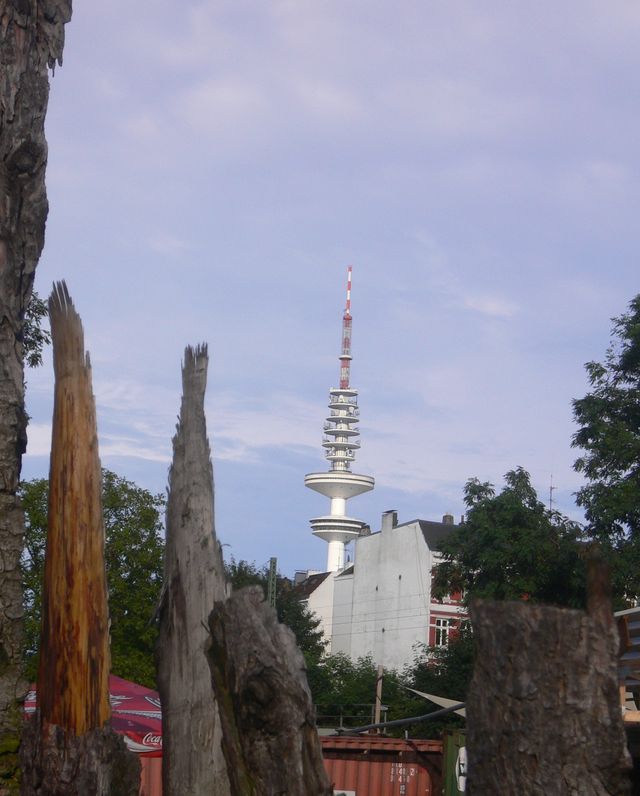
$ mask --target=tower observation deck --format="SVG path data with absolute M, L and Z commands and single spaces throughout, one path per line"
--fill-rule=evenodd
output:
M 352 267 L 348 267 L 347 297 L 342 326 L 342 347 L 340 357 L 340 386 L 329 390 L 329 414 L 325 419 L 322 445 L 330 465 L 327 472 L 310 473 L 305 476 L 305 486 L 330 498 L 329 514 L 310 520 L 313 534 L 328 542 L 327 572 L 336 572 L 344 567 L 345 545 L 359 536 L 364 523 L 346 515 L 346 503 L 348 499 L 373 489 L 374 477 L 351 472 L 351 466 L 355 459 L 355 454 L 360 445 L 357 424 L 359 420 L 358 391 L 350 386 L 351 346 L 352 317 L 350 312 Z

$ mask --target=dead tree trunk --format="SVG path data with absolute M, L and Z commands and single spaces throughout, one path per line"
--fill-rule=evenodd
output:
M 35 0 L 0 0 L 0 547 L 2 551 L 2 577 L 0 581 L 0 750 L 7 747 L 7 734 L 15 732 L 19 714 L 15 707 L 16 696 L 25 691 L 21 676 L 22 630 L 22 588 L 19 563 L 23 545 L 24 520 L 16 494 L 21 468 L 21 458 L 26 446 L 26 418 L 24 406 L 22 331 L 24 315 L 31 293 L 35 269 L 42 249 L 48 208 L 44 180 L 47 155 L 44 126 L 49 91 L 48 70 L 63 59 L 64 25 L 71 16 L 71 0 L 50 0 L 46 3 Z
M 619 700 L 616 665 L 617 639 L 610 603 L 599 588 L 591 589 L 589 612 L 520 603 L 499 603 L 476 601 L 470 610 L 476 646 L 476 661 L 467 707 L 468 792 L 472 796 L 498 793 L 549 796 L 620 796 L 629 793 L 629 764 Z M 597 564 L 590 579 L 590 585 L 603 578 Z
M 165 584 L 160 613 L 160 630 L 157 650 L 158 666 L 158 682 L 163 714 L 163 793 L 167 796 L 222 796 L 229 793 L 225 762 L 221 748 L 221 731 L 205 651 L 208 640 L 207 617 L 215 600 L 224 600 L 225 586 L 222 560 L 214 529 L 212 469 L 204 410 L 204 398 L 208 362 L 206 346 L 186 349 L 182 373 L 183 394 L 179 421 L 173 443 L 173 463 L 170 471 L 166 523 Z
M 217 603 L 209 621 L 212 639 L 209 657 L 214 687 L 221 709 L 220 713 L 224 735 L 223 746 L 233 793 L 239 796 L 321 796 L 333 793 L 323 763 L 320 743 L 316 730 L 312 701 L 306 679 L 304 659 L 289 628 L 278 623 L 275 611 L 264 602 L 264 596 L 260 587 L 249 587 L 235 593 L 224 603 Z
M 21 753 L 23 772 L 22 794 L 45 796 L 106 796 L 113 792 L 114 783 L 120 781 L 121 793 L 137 794 L 139 783 L 138 761 L 125 748 L 123 739 L 110 730 L 109 677 L 110 666 L 107 591 L 104 554 L 104 531 L 101 500 L 101 470 L 98 452 L 97 428 L 89 358 L 85 353 L 82 325 L 63 283 L 57 286 L 49 302 L 54 357 L 55 387 L 47 535 L 42 607 L 43 620 L 38 679 L 38 712 L 25 731 Z

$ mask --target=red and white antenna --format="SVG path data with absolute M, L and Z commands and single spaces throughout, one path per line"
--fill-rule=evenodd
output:
M 342 332 L 342 351 L 340 357 L 340 389 L 348 389 L 350 379 L 351 347 L 352 317 L 350 312 L 351 302 L 352 267 L 349 266 L 347 272 L 347 283 L 346 304 L 343 317 Z

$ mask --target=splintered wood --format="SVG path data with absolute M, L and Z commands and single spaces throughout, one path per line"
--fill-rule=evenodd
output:
M 101 470 L 98 452 L 97 427 L 89 358 L 85 351 L 82 325 L 64 284 L 59 284 L 48 301 L 54 354 L 55 388 L 49 495 L 48 533 L 43 596 L 43 623 L 38 681 L 39 707 L 43 723 L 55 724 L 77 735 L 102 726 L 110 719 L 108 680 L 110 668 L 107 592 L 104 558 L 104 532 L 101 501 Z
M 166 524 L 165 583 L 160 612 L 160 633 L 158 643 L 158 683 L 163 709 L 163 796 L 220 796 L 230 793 L 225 763 L 221 748 L 221 730 L 205 652 L 208 641 L 207 618 L 215 601 L 225 599 L 225 583 L 221 553 L 215 536 L 213 506 L 213 476 L 204 409 L 204 400 L 208 362 L 206 346 L 186 349 L 182 372 L 183 394 L 178 425 L 173 441 L 173 463 L 170 471 Z
M 123 738 L 111 730 L 108 682 L 110 666 L 107 592 L 104 553 L 104 533 L 101 502 L 101 472 L 98 450 L 95 403 L 92 391 L 90 362 L 84 350 L 83 327 L 63 282 L 57 284 L 50 299 L 49 308 L 53 344 L 55 381 L 47 541 L 43 589 L 42 626 L 38 680 L 38 713 L 25 726 L 21 751 L 23 796 L 107 796 L 111 794 L 137 794 L 139 787 L 139 761 L 125 749 Z
M 170 476 L 165 565 L 165 587 L 161 604 L 158 649 L 158 680 L 163 709 L 163 796 L 279 796 L 324 796 L 332 793 L 323 764 L 302 657 L 291 631 L 278 623 L 274 609 L 264 603 L 261 591 L 249 588 L 227 598 L 221 551 L 215 535 L 213 511 L 213 477 L 204 411 L 204 397 L 208 362 L 206 347 L 186 348 L 183 369 L 183 395 Z

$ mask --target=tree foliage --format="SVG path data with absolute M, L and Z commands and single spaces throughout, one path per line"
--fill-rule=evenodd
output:
M 474 650 L 472 633 L 470 625 L 464 624 L 458 633 L 451 636 L 448 645 L 441 647 L 429 647 L 425 645 L 418 645 L 413 663 L 405 668 L 401 678 L 402 684 L 419 691 L 462 702 L 466 700 L 473 670 Z M 465 719 L 456 714 L 450 714 L 432 721 L 419 723 L 405 727 L 411 737 L 422 738 L 431 738 L 440 734 L 443 729 L 464 726 Z M 400 692 L 401 698 L 394 708 L 394 713 L 400 713 L 406 717 L 422 715 L 437 710 L 437 705 L 404 689 Z
M 439 709 L 437 705 L 413 693 L 411 688 L 438 696 L 463 701 L 466 697 L 473 667 L 473 644 L 470 628 L 464 628 L 460 633 L 452 637 L 448 646 L 436 648 L 421 644 L 416 646 L 414 660 L 401 671 L 387 670 L 383 671 L 382 690 L 383 718 L 389 721 L 424 715 Z M 343 653 L 327 656 L 308 670 L 308 678 L 320 726 L 357 726 L 372 722 L 375 699 L 378 669 L 370 655 L 353 661 Z M 438 736 L 444 728 L 464 725 L 464 720 L 455 714 L 435 720 L 387 730 L 388 734 L 403 735 L 406 730 L 413 737 L 425 738 Z
M 105 527 L 105 552 L 110 611 L 112 672 L 122 677 L 153 687 L 155 682 L 154 650 L 157 628 L 153 619 L 161 591 L 163 567 L 162 512 L 164 505 L 164 496 L 155 495 L 108 470 L 103 470 L 103 508 Z M 20 494 L 25 512 L 26 528 L 22 567 L 25 595 L 25 660 L 26 676 L 33 680 L 36 676 L 41 614 L 41 598 L 47 525 L 48 481 L 44 478 L 21 483 Z
M 640 593 L 640 450 L 640 293 L 631 301 L 627 312 L 612 320 L 612 339 L 603 363 L 592 361 L 585 365 L 591 389 L 585 397 L 573 401 L 573 415 L 579 428 L 573 438 L 573 446 L 584 450 L 573 467 L 585 476 L 587 483 L 577 492 L 577 502 L 585 511 L 589 534 L 599 542 L 610 559 L 613 571 L 614 589 L 620 599 L 637 597 Z
M 276 581 L 276 609 L 279 621 L 289 627 L 294 633 L 298 646 L 303 653 L 308 667 L 315 665 L 324 653 L 326 642 L 319 627 L 320 623 L 297 597 L 290 580 L 278 574 Z M 244 560 L 237 561 L 232 558 L 225 566 L 226 575 L 233 588 L 237 589 L 250 585 L 262 586 L 266 599 L 269 573 L 268 565 L 261 568 Z
M 371 656 L 363 657 L 353 662 L 344 652 L 327 656 L 308 669 L 308 680 L 317 713 L 317 721 L 320 726 L 357 726 L 372 722 L 376 691 L 377 669 Z M 395 672 L 384 677 L 383 684 L 386 688 L 385 700 L 390 696 L 390 687 L 395 695 L 397 690 Z
M 438 565 L 434 574 L 435 595 L 441 598 L 454 591 L 462 591 L 467 601 L 473 596 L 504 600 L 528 600 L 582 608 L 585 603 L 585 577 L 581 543 L 582 533 L 579 525 L 555 511 L 549 511 L 539 499 L 527 472 L 520 467 L 505 474 L 505 487 L 497 496 L 493 485 L 473 478 L 465 485 L 465 502 L 468 508 L 466 521 L 442 543 L 443 562 Z
M 47 304 L 34 290 L 25 312 L 22 333 L 24 361 L 27 366 L 33 368 L 42 365 L 42 353 L 45 345 L 49 345 L 51 341 L 50 331 L 44 325 L 44 321 L 48 316 L 48 309 Z

